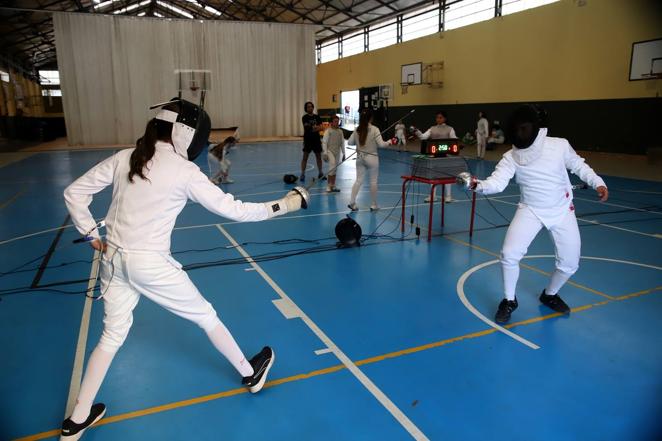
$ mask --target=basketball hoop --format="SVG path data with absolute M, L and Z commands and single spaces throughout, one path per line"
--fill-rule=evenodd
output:
M 408 93 L 408 89 L 409 83 L 401 83 L 401 93 L 402 95 L 406 95 Z

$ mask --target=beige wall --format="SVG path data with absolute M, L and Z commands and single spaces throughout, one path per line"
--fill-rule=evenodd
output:
M 628 82 L 632 42 L 662 37 L 662 7 L 654 0 L 588 0 L 586 6 L 579 7 L 576 0 L 562 0 L 556 3 L 457 29 L 323 64 L 317 66 L 317 108 L 339 108 L 339 103 L 332 103 L 332 95 L 341 91 L 382 84 L 393 84 L 395 94 L 390 106 L 438 104 L 488 103 L 527 101 L 550 101 L 654 97 L 662 94 L 662 80 Z M 426 86 L 409 86 L 407 95 L 401 95 L 400 84 L 400 65 L 418 62 L 428 63 L 442 61 L 446 64 L 441 75 L 444 85 L 442 89 L 432 89 Z

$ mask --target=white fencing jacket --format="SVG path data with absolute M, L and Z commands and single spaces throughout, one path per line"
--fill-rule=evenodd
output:
M 325 131 L 322 141 L 322 147 L 324 153 L 330 152 L 336 156 L 341 152 L 344 157 L 345 153 L 344 138 L 342 128 L 335 129 L 332 127 L 328 127 Z
M 390 143 L 383 140 L 379 129 L 371 124 L 369 124 L 365 144 L 360 146 L 359 141 L 360 137 L 356 130 L 353 132 L 348 140 L 348 145 L 353 146 L 357 146 L 357 153 L 359 154 L 364 153 L 377 156 L 379 147 L 387 147 L 391 145 Z
M 561 138 L 547 137 L 547 129 L 542 128 L 532 146 L 526 149 L 513 148 L 504 154 L 491 175 L 478 183 L 476 191 L 486 195 L 498 193 L 504 190 L 514 175 L 520 188 L 520 205 L 527 206 L 541 221 L 545 227 L 550 228 L 562 221 L 566 214 L 574 209 L 572 203 L 573 193 L 567 170 L 572 172 L 594 189 L 605 185 L 604 181 L 586 164 L 584 159 L 577 154 L 566 139 Z
M 65 202 L 75 226 L 82 235 L 94 229 L 96 223 L 88 208 L 94 194 L 113 184 L 112 200 L 105 220 L 107 232 L 106 240 L 112 245 L 127 250 L 169 252 L 172 232 L 177 217 L 189 199 L 199 203 L 208 210 L 223 217 L 237 221 L 260 221 L 270 217 L 265 203 L 245 203 L 224 192 L 210 182 L 206 175 L 201 172 L 198 166 L 177 154 L 171 144 L 158 141 L 156 145 L 155 154 L 146 167 L 146 181 L 134 174 L 133 183 L 128 182 L 129 160 L 134 149 L 123 150 L 99 163 L 67 187 L 64 193 Z M 95 230 L 88 235 L 99 238 L 99 231 Z
M 477 138 L 479 136 L 486 139 L 489 133 L 489 124 L 486 118 L 480 118 L 477 123 L 477 127 L 476 134 Z
M 436 125 L 431 127 L 424 133 L 420 132 L 420 130 L 416 130 L 415 134 L 418 138 L 422 140 L 433 139 L 438 139 L 457 138 L 454 128 L 445 124 Z

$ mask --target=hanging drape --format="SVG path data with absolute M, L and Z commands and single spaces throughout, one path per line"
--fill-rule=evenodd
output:
M 119 17 L 84 14 L 58 13 L 53 16 L 66 126 L 70 144 L 132 144 L 143 133 L 146 122 L 155 112 L 148 109 L 149 105 L 167 100 L 177 95 L 174 71 L 178 69 L 204 69 L 212 71 L 211 88 L 207 93 L 205 107 L 211 118 L 213 127 L 239 126 L 241 136 L 294 136 L 302 134 L 301 119 L 304 101 L 313 100 L 316 94 L 314 40 L 315 28 L 311 26 L 265 23 L 237 23 L 224 21 L 166 20 L 132 17 Z

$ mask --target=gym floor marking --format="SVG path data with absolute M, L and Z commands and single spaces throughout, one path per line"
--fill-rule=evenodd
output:
M 646 233 L 635 230 L 625 228 L 612 225 L 604 224 L 597 221 L 577 217 L 577 220 L 588 223 L 604 227 L 641 235 L 655 238 L 659 238 L 657 235 L 653 234 Z M 653 211 L 647 210 L 643 210 L 631 207 L 624 206 L 604 203 L 604 204 L 609 205 L 613 205 L 617 207 L 632 209 L 638 211 L 646 212 L 651 213 L 658 213 Z M 517 205 L 517 204 L 501 200 L 496 200 L 496 201 L 504 204 L 513 205 Z M 596 202 L 586 199 L 580 199 L 589 202 Z
M 464 285 L 467 279 L 474 273 L 486 267 L 499 263 L 499 259 L 495 259 L 482 263 L 471 268 L 461 275 L 457 283 L 457 294 L 463 304 L 471 313 L 490 326 L 529 347 L 533 349 L 539 349 L 539 346 L 508 330 L 508 326 L 501 326 L 486 317 L 475 308 L 467 298 L 464 289 Z M 639 266 L 662 271 L 662 268 L 656 266 L 629 261 L 616 259 L 588 256 L 581 256 L 581 259 L 603 261 Z M 523 258 L 524 259 L 554 258 L 554 255 L 530 255 Z M 622 298 L 620 298 L 600 293 L 609 299 L 600 304 L 605 304 Z M 557 316 L 563 316 L 559 312 Z M 595 290 L 591 290 L 588 292 L 595 292 Z M 651 290 L 646 290 L 645 293 Z M 656 290 L 661 287 L 653 289 Z
M 216 226 L 222 234 L 228 239 L 235 248 L 256 270 L 262 277 L 283 300 L 288 303 L 288 311 L 294 314 L 302 320 L 313 332 L 334 354 L 342 363 L 359 381 L 391 414 L 407 431 L 415 440 L 426 440 L 428 439 L 418 427 L 384 394 L 339 348 L 296 304 L 250 256 L 220 224 Z
M 98 422 L 94 427 L 118 422 L 176 409 L 232 396 L 248 393 L 247 389 L 242 387 L 225 391 L 138 410 L 106 417 Z M 444 346 L 465 340 L 473 339 L 493 334 L 498 331 L 494 327 L 422 345 L 367 358 L 353 362 L 357 366 L 366 365 Z M 273 380 L 265 383 L 265 389 L 280 385 L 337 372 L 345 369 L 346 365 L 340 364 L 325 368 Z M 652 288 L 631 293 L 616 297 L 611 300 L 606 300 L 571 308 L 571 313 L 577 313 L 612 303 L 616 301 L 622 301 L 651 294 L 662 290 L 662 285 Z M 510 329 L 520 326 L 524 326 L 560 317 L 561 313 L 552 313 L 547 315 L 524 320 L 508 324 L 505 328 Z M 31 441 L 44 439 L 58 435 L 60 431 L 59 428 L 15 439 L 14 441 Z
M 81 321 L 75 355 L 65 414 L 65 418 L 72 414 L 80 388 L 82 377 L 89 326 L 93 299 L 86 295 Z M 92 293 L 96 284 L 100 260 L 100 252 L 95 250 L 91 267 L 87 289 L 87 293 Z
M 11 197 L 0 205 L 0 210 L 4 209 L 16 200 L 27 191 L 27 187 L 25 185 L 24 187 Z

